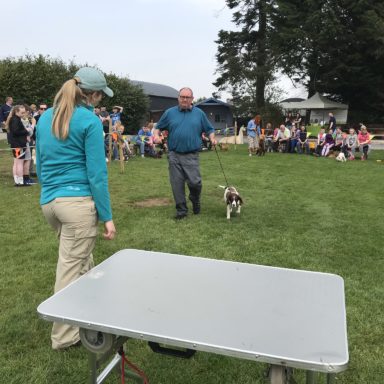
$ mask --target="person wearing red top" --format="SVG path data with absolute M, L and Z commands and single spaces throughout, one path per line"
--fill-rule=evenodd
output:
M 361 156 L 361 160 L 365 160 L 368 158 L 368 154 L 370 150 L 370 145 L 371 141 L 369 131 L 368 133 L 367 128 L 365 125 L 361 125 L 360 130 L 358 134 L 358 140 L 359 150 L 362 154 Z

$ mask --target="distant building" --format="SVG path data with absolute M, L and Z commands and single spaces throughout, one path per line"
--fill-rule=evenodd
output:
M 207 116 L 209 120 L 216 130 L 221 129 L 228 127 L 232 127 L 234 123 L 233 115 L 231 105 L 220 100 L 213 97 L 206 99 L 193 105 L 203 110 Z
M 172 87 L 160 84 L 148 82 L 131 80 L 131 83 L 142 88 L 145 95 L 149 97 L 150 102 L 149 109 L 149 120 L 156 122 L 158 121 L 165 110 L 171 107 L 178 105 L 178 91 Z

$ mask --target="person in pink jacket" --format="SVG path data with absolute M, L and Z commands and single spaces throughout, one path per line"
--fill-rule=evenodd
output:
M 358 134 L 358 140 L 359 150 L 361 154 L 361 160 L 367 160 L 371 145 L 370 146 L 371 140 L 370 135 L 365 125 L 361 125 L 360 130 Z

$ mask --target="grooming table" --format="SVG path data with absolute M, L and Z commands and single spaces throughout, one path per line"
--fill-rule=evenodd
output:
M 271 383 L 286 383 L 292 373 L 292 368 L 307 370 L 307 383 L 315 383 L 318 372 L 326 373 L 328 383 L 332 382 L 335 374 L 346 369 L 348 361 L 348 352 L 343 278 L 337 275 L 178 255 L 130 249 L 126 249 L 116 253 L 83 276 L 39 305 L 37 310 L 42 319 L 79 326 L 83 343 L 90 353 L 90 383 L 101 383 L 108 372 L 104 371 L 97 377 L 97 354 L 113 350 L 115 357 L 109 365 L 110 370 L 122 360 L 116 352 L 129 337 L 189 350 L 208 352 L 271 364 L 269 375 Z

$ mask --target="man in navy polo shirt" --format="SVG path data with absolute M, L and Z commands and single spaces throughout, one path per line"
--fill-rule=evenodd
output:
M 177 212 L 175 219 L 179 220 L 187 217 L 188 209 L 185 194 L 185 183 L 187 183 L 190 192 L 189 199 L 192 203 L 194 214 L 200 214 L 200 196 L 202 188 L 202 184 L 199 166 L 199 152 L 201 149 L 203 131 L 208 136 L 213 146 L 216 145 L 214 129 L 203 111 L 192 106 L 193 98 L 193 93 L 190 88 L 184 87 L 179 91 L 178 102 L 178 106 L 170 108 L 164 112 L 156 126 L 155 136 L 158 136 L 160 130 L 168 130 L 169 166 L 169 175 Z

